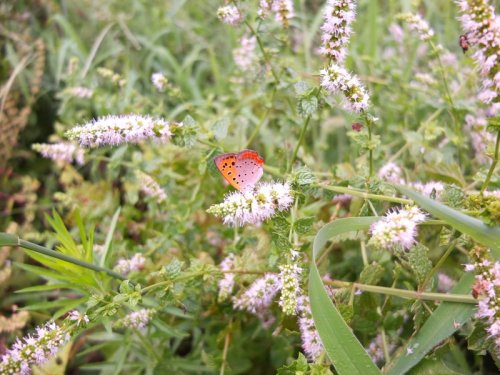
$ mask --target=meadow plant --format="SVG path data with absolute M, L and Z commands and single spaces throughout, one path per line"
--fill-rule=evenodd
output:
M 498 373 L 500 333 L 500 230 L 499 19 L 492 1 L 421 2 L 330 0 L 319 2 L 280 0 L 152 3 L 111 0 L 107 2 L 68 2 L 60 9 L 49 2 L 0 5 L 3 32 L 0 102 L 0 224 L 0 374 L 97 372 L 199 374 L 372 374 L 439 373 L 459 369 L 467 373 Z M 134 8 L 133 17 L 122 12 Z

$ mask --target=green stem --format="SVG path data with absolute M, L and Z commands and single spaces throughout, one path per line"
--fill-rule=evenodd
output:
M 432 278 L 437 271 L 444 263 L 448 257 L 455 248 L 458 241 L 459 240 L 455 240 L 451 242 L 451 243 L 448 247 L 445 252 L 438 261 L 428 274 L 419 289 L 424 291 L 426 287 L 431 278 Z
M 248 21 L 245 21 L 246 26 L 247 26 L 251 33 L 256 39 L 260 50 L 261 50 L 264 59 L 266 63 L 270 68 L 274 79 L 276 83 L 277 84 L 278 84 L 280 80 L 271 63 L 269 56 L 265 50 L 262 42 L 260 38 L 260 37 L 255 30 Z
M 53 250 L 28 241 L 23 240 L 14 235 L 6 233 L 0 233 L 0 246 L 18 246 L 22 248 L 65 261 L 97 272 L 103 272 L 116 279 L 125 280 L 125 278 L 119 274 L 113 271 L 103 267 L 83 261 L 79 259 L 69 256 Z
M 303 140 L 308 126 L 312 116 L 310 114 L 306 119 L 302 127 L 297 144 L 293 152 L 289 165 L 286 172 L 290 172 L 297 156 L 298 152 Z
M 486 178 L 481 189 L 481 194 L 482 196 L 484 192 L 488 186 L 491 178 L 498 162 L 499 160 L 500 139 L 500 130 L 499 130 L 497 135 L 495 147 L 494 156 L 493 161 L 491 165 Z
M 321 184 L 314 184 L 311 186 L 339 193 L 348 194 L 366 199 L 371 199 L 396 203 L 405 204 L 413 204 L 413 201 L 407 199 L 389 196 L 367 193 L 362 191 L 344 187 Z
M 452 294 L 438 293 L 422 292 L 386 287 L 379 286 L 348 282 L 337 280 L 324 281 L 326 284 L 338 287 L 349 288 L 354 287 L 363 291 L 395 296 L 408 299 L 442 301 L 451 302 L 476 304 L 478 301 L 469 295 L 461 294 Z
M 371 131 L 372 124 L 368 122 L 367 121 L 368 134 L 369 152 L 369 177 L 371 178 L 373 175 L 373 151 L 371 147 L 372 141 L 372 129 Z

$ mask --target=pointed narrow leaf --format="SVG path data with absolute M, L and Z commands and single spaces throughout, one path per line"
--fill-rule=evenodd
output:
M 447 206 L 421 194 L 402 186 L 396 186 L 400 191 L 406 195 L 422 208 L 438 218 L 445 221 L 451 226 L 457 230 L 472 237 L 476 241 L 486 246 L 491 248 L 496 259 L 500 259 L 500 227 L 489 227 L 480 220 L 469 216 Z
M 111 222 L 106 238 L 104 246 L 104 250 L 101 258 L 100 263 L 101 266 L 105 266 L 107 261 L 108 255 L 111 249 L 113 236 L 117 223 L 121 210 L 121 205 L 115 212 L 111 221 Z
M 430 316 L 418 332 L 399 353 L 387 367 L 387 374 L 392 375 L 397 375 L 405 373 L 421 361 L 423 357 L 442 341 L 453 334 L 458 328 L 469 320 L 475 312 L 475 305 L 465 303 L 443 302 Z M 474 273 L 465 273 L 456 286 L 452 289 L 452 293 L 464 293 L 469 292 L 474 278 Z
M 378 218 L 372 217 L 353 218 L 339 219 L 324 226 L 316 235 L 313 245 L 313 260 L 311 264 L 309 278 L 309 294 L 312 313 L 314 322 L 326 351 L 335 368 L 340 375 L 348 375 L 361 374 L 365 375 L 380 374 L 380 370 L 376 366 L 344 320 L 339 312 L 333 304 L 325 289 L 316 265 L 316 260 L 324 246 L 331 238 L 343 233 L 362 230 L 366 230 Z

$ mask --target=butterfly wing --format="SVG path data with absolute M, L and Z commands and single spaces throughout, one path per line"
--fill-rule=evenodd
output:
M 214 162 L 217 168 L 222 175 L 228 183 L 238 190 L 241 189 L 238 177 L 237 176 L 236 164 L 237 158 L 237 154 L 231 153 L 227 153 L 218 156 L 214 158 Z
M 263 165 L 264 161 L 256 151 L 250 150 L 244 150 L 237 154 L 237 159 L 235 164 L 237 175 L 236 175 L 240 190 L 244 190 L 255 185 L 259 181 L 263 174 Z

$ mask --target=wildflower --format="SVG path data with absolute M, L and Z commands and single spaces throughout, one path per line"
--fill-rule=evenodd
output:
M 58 142 L 60 143 L 48 144 L 41 144 L 37 143 L 32 145 L 32 149 L 40 153 L 44 158 L 48 158 L 55 161 L 61 161 L 67 163 L 72 163 L 74 160 L 78 165 L 82 165 L 85 163 L 84 156 L 84 150 L 74 144 L 67 142 Z
M 86 314 L 82 314 L 78 311 L 77 310 L 73 310 L 68 313 L 68 319 L 77 323 L 77 326 L 80 326 L 81 323 L 88 324 L 89 322 L 89 318 Z
M 85 87 L 77 86 L 73 87 L 65 88 L 65 92 L 72 96 L 82 98 L 89 98 L 92 96 L 93 92 L 92 90 Z
M 392 162 L 388 162 L 380 169 L 378 173 L 378 177 L 389 182 L 396 184 L 404 184 L 405 181 L 402 177 L 402 171 L 400 167 L 396 164 Z
M 236 65 L 243 71 L 247 71 L 255 60 L 256 58 L 255 54 L 255 50 L 257 42 L 255 36 L 249 37 L 244 35 L 240 40 L 240 47 L 233 50 L 233 58 Z
M 398 43 L 402 43 L 404 35 L 403 29 L 396 23 L 392 23 L 389 28 L 389 32 L 394 40 Z
M 489 260 L 489 251 L 480 247 L 475 247 L 470 254 L 473 262 L 472 265 L 476 272 L 475 281 L 472 288 L 472 293 L 475 298 L 482 294 L 483 298 L 478 302 L 478 309 L 475 316 L 478 319 L 482 319 L 489 325 L 486 329 L 488 337 L 494 345 L 495 353 L 500 354 L 500 266 L 500 262 L 496 261 L 494 262 Z M 466 270 L 470 270 L 473 267 L 466 267 Z
M 154 73 L 153 73 L 151 77 L 151 81 L 153 85 L 160 92 L 164 92 L 167 87 L 168 83 L 168 79 L 162 73 L 158 72 Z
M 293 202 L 290 184 L 287 182 L 283 183 L 276 182 L 272 183 L 261 183 L 249 190 L 233 192 L 229 194 L 225 197 L 224 202 L 210 207 L 207 212 L 213 214 L 218 217 L 223 217 L 224 223 L 236 226 L 241 226 L 248 223 L 253 224 L 258 224 L 274 215 L 278 211 L 282 211 L 288 209 Z
M 370 356 L 375 363 L 379 364 L 383 363 L 385 357 L 383 349 L 383 339 L 381 334 L 378 334 L 370 343 L 366 351 Z M 388 343 L 388 352 L 392 352 L 396 349 L 396 345 L 393 343 Z
M 217 17 L 224 23 L 234 26 L 240 24 L 243 19 L 243 15 L 241 14 L 239 10 L 236 6 L 231 4 L 232 5 L 228 5 L 224 6 L 218 8 L 217 13 Z
M 115 268 L 116 271 L 125 276 L 132 272 L 140 271 L 144 268 L 146 260 L 144 256 L 140 253 L 136 253 L 130 260 L 124 259 L 119 259 Z
M 434 32 L 429 25 L 421 16 L 417 14 L 406 13 L 404 14 L 400 14 L 397 18 L 407 23 L 411 29 L 415 31 L 418 35 L 421 40 L 426 41 L 430 40 L 434 36 Z
M 349 41 L 350 36 L 352 32 L 351 24 L 355 18 L 355 12 L 356 6 L 353 0 L 329 0 L 325 9 L 324 22 L 321 28 L 322 32 L 322 41 L 323 45 L 319 51 L 321 54 L 329 56 L 334 62 L 341 63 L 344 61 L 346 54 L 346 47 Z
M 59 351 L 60 347 L 66 343 L 69 339 L 69 333 L 52 321 L 41 327 L 37 327 L 34 335 L 30 334 L 22 339 L 15 342 L 12 348 L 5 353 L 0 359 L 0 374 L 19 374 L 23 375 L 32 373 L 30 368 L 32 364 L 42 365 L 54 356 Z
M 441 272 L 437 274 L 437 288 L 438 292 L 444 293 L 449 291 L 455 284 L 454 280 L 444 273 Z
M 224 273 L 224 277 L 218 282 L 219 292 L 219 301 L 223 301 L 232 294 L 234 286 L 235 280 L 235 273 Z M 220 267 L 221 271 L 229 271 L 233 269 L 235 265 L 235 254 L 231 253 L 221 262 Z
M 119 326 L 122 326 L 127 328 L 144 329 L 148 324 L 150 320 L 154 315 L 155 311 L 151 309 L 140 309 L 140 310 L 132 312 L 128 314 L 116 324 Z
M 77 140 L 82 147 L 86 147 L 93 148 L 108 145 L 116 146 L 125 143 L 138 143 L 147 139 L 151 138 L 159 142 L 167 142 L 172 135 L 171 128 L 172 124 L 165 120 L 160 118 L 155 118 L 148 116 L 135 115 L 130 115 L 117 116 L 111 115 L 106 117 L 102 117 L 83 125 L 77 126 L 67 131 L 66 136 L 71 140 Z M 181 122 L 173 126 L 182 126 Z
M 417 225 L 425 220 L 425 214 L 418 208 L 414 206 L 409 208 L 408 206 L 403 209 L 396 209 L 388 214 L 380 220 L 373 223 L 370 230 L 372 235 L 371 242 L 377 247 L 381 248 L 392 249 L 396 246 L 399 245 L 406 249 L 411 248 L 415 243 L 415 238 L 417 234 Z
M 167 196 L 165 192 L 155 180 L 150 176 L 142 172 L 137 172 L 137 177 L 138 175 L 140 185 L 140 189 L 145 195 L 155 199 L 159 204 L 166 200 Z
M 348 110 L 359 113 L 367 109 L 369 100 L 369 96 L 365 89 L 357 77 L 352 75 L 344 68 L 332 62 L 328 68 L 321 70 L 320 74 L 322 78 L 321 81 L 321 86 L 332 94 L 339 92 L 343 94 L 345 98 L 344 107 Z
M 281 278 L 276 275 L 268 273 L 254 281 L 251 285 L 241 296 L 233 298 L 233 307 L 239 310 L 245 310 L 260 317 L 265 316 L 268 309 L 275 297 L 282 287 L 282 283 Z
M 434 197 L 435 199 L 439 199 L 445 187 L 443 183 L 431 181 L 431 182 L 424 183 L 418 182 L 412 183 L 411 186 L 416 190 L 420 192 L 424 195 L 430 197 Z
M 272 9 L 274 12 L 276 21 L 280 22 L 285 28 L 289 28 L 289 20 L 294 17 L 294 5 L 292 0 L 273 0 L 272 5 Z
M 456 2 L 462 13 L 459 19 L 467 36 L 468 44 L 476 47 L 476 51 L 471 55 L 476 63 L 483 78 L 482 91 L 479 95 L 479 99 L 490 105 L 489 114 L 493 116 L 497 115 L 500 108 L 500 73 L 498 61 L 500 54 L 500 23 L 495 13 L 494 7 L 486 0 L 458 0 Z
M 280 275 L 282 282 L 282 287 L 280 299 L 279 303 L 285 315 L 294 315 L 296 311 L 297 307 L 297 298 L 300 293 L 300 276 L 302 269 L 296 264 L 286 264 L 279 267 L 280 271 Z
M 311 311 L 309 298 L 305 295 L 299 297 L 297 310 L 299 317 L 299 328 L 301 335 L 302 347 L 310 361 L 314 361 L 321 355 L 324 350 L 319 334 L 315 326 Z
M 260 0 L 259 3 L 259 7 L 257 12 L 259 17 L 263 18 L 267 17 L 267 16 L 271 10 L 273 0 Z

